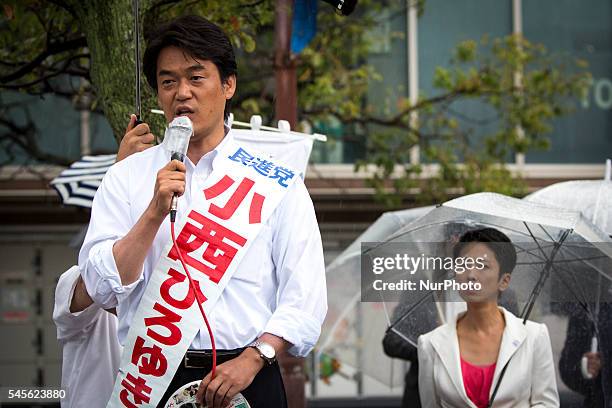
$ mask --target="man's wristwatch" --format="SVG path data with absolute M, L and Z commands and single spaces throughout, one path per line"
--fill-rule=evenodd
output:
M 268 364 L 273 364 L 276 360 L 276 353 L 274 347 L 268 343 L 261 341 L 256 340 L 248 345 L 247 347 L 252 347 L 256 349 L 259 353 L 260 357 Z

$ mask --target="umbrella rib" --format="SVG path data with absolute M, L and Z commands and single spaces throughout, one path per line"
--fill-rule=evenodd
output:
M 596 319 L 592 312 L 588 309 L 586 301 L 582 301 L 579 299 L 586 299 L 586 295 L 582 292 L 582 297 L 579 297 L 577 293 L 566 281 L 562 279 L 561 281 L 565 286 L 574 296 L 577 302 L 585 311 L 592 319 Z M 561 261 L 556 261 L 552 267 L 556 271 L 563 272 L 569 274 L 575 285 L 576 286 L 582 288 L 582 284 L 581 286 L 576 279 L 575 275 L 569 270 L 565 267 L 559 264 L 566 262 L 566 259 Z M 596 267 L 583 261 L 586 259 L 592 259 L 590 258 L 577 258 L 569 261 L 580 261 L 584 263 L 588 266 L 600 272 Z M 542 258 L 537 254 L 524 248 L 524 252 L 528 253 L 535 257 Z M 534 262 L 530 263 L 529 262 L 525 263 L 517 263 L 517 265 L 526 265 L 542 263 L 543 262 Z M 605 256 L 601 256 L 599 257 L 593 257 L 593 259 L 608 258 Z M 515 244 L 516 247 L 521 247 Z
M 595 307 L 596 309 L 594 314 L 584 305 L 586 311 L 592 318 L 593 322 L 597 322 L 599 313 L 599 307 L 601 291 L 601 280 L 602 276 L 611 282 L 612 282 L 612 278 L 606 275 L 606 274 L 601 268 L 596 265 L 594 265 L 590 262 L 591 258 L 577 258 L 576 260 L 582 263 L 586 266 L 598 272 L 597 297 L 598 300 L 595 303 Z M 576 280 L 575 275 L 571 274 L 573 278 L 576 285 L 582 287 Z M 607 256 L 603 255 L 600 257 L 594 257 L 594 259 L 607 258 Z M 567 250 L 572 254 L 574 254 L 571 247 Z M 597 327 L 596 332 L 597 334 Z
M 588 261 L 598 260 L 603 259 L 609 259 L 610 257 L 606 255 L 597 255 L 599 256 L 584 257 L 580 257 L 564 259 L 555 261 L 556 265 L 562 264 L 566 264 L 574 262 L 582 262 L 587 266 L 601 273 L 600 268 L 587 262 Z M 512 244 L 521 251 L 517 251 L 517 255 L 524 252 L 537 258 L 541 261 L 527 262 L 517 262 L 516 265 L 534 265 L 542 263 L 547 259 L 543 258 L 537 254 L 533 251 L 525 248 L 521 246 L 517 243 Z M 566 245 L 565 247 L 568 252 L 574 253 L 571 246 Z M 549 247 L 553 247 L 555 245 L 544 245 L 540 247 L 544 249 Z M 609 277 L 608 279 L 612 281 Z
M 525 313 L 530 313 L 532 306 L 532 302 L 535 298 L 535 294 L 537 291 L 539 295 L 538 287 L 540 282 L 538 282 L 535 287 L 530 294 L 526 304 L 521 313 L 521 317 L 525 317 Z M 546 261 L 546 265 L 548 265 L 550 261 L 540 244 L 527 223 L 523 221 L 523 223 L 534 242 L 537 246 L 540 252 Z M 524 322 L 525 324 L 526 318 Z
M 384 240 L 379 242 L 374 246 L 365 250 L 364 250 L 363 254 L 365 254 L 376 249 L 385 244 L 397 239 L 425 228 L 429 228 L 440 225 L 452 223 L 452 222 L 447 220 L 440 222 L 432 223 L 424 225 L 405 231 L 396 233 L 396 234 L 389 237 Z M 514 233 L 518 235 L 527 236 L 533 238 L 533 235 L 528 234 L 521 230 L 514 228 L 510 228 L 507 226 L 498 225 L 493 223 L 481 222 L 480 221 L 479 225 L 496 227 Z M 551 238 L 551 240 L 555 240 Z
M 388 330 L 391 331 L 396 334 L 401 338 L 409 343 L 414 346 L 417 347 L 417 344 L 413 343 L 415 342 L 413 341 L 393 326 L 390 326 Z
M 556 261 L 553 267 L 552 265 L 553 270 L 558 270 L 564 272 L 569 272 L 566 268 L 560 265 L 560 264 L 578 261 L 582 262 L 586 259 L 595 259 L 608 258 L 605 256 L 599 256 L 601 257 L 583 258 L 578 258 L 566 260 Z M 542 259 L 539 255 L 524 248 L 524 252 L 528 253 L 533 256 L 538 258 L 542 261 L 528 262 L 517 262 L 516 266 L 517 265 L 534 265 L 541 264 L 547 262 L 546 258 Z M 572 279 L 573 277 L 575 283 L 577 283 L 575 280 L 575 276 L 571 273 Z M 562 282 L 567 285 L 567 283 L 563 281 Z M 520 247 L 515 244 L 515 246 Z
M 540 224 L 538 224 L 538 225 L 542 230 L 548 237 L 551 241 L 556 242 L 555 240 L 544 227 Z
M 534 242 L 537 246 L 542 255 L 547 262 L 549 261 L 548 257 L 547 257 L 543 247 L 533 233 L 531 229 L 527 223 L 523 222 L 530 236 L 533 240 Z M 546 230 L 543 231 L 549 236 L 549 237 L 552 242 L 552 244 L 551 244 L 553 248 L 557 245 L 557 241 L 556 241 L 548 234 Z
M 379 242 L 374 246 L 370 248 L 368 248 L 363 251 L 363 255 L 376 249 L 377 249 L 384 244 L 391 242 L 391 241 L 424 228 L 429 228 L 433 226 L 446 223 L 446 221 L 443 222 L 435 223 L 424 225 L 423 226 L 393 235 L 387 238 L 383 241 Z
M 522 252 L 532 256 L 536 257 L 542 261 L 547 261 L 545 254 L 541 255 L 541 256 L 536 253 L 537 252 L 542 252 L 542 250 L 549 247 L 548 245 L 542 246 L 538 246 L 539 251 L 532 250 L 522 247 L 517 243 L 513 243 L 514 247 L 518 248 L 521 250 L 516 252 L 518 256 Z M 517 265 L 522 264 L 530 264 L 528 263 L 518 263 L 517 261 Z M 534 264 L 537 263 L 542 263 L 540 262 L 533 262 Z M 551 248 L 555 245 L 550 245 Z
M 547 262 L 544 268 L 544 271 L 540 274 L 540 278 L 531 294 L 528 302 L 522 312 L 523 322 L 525 324 L 531 312 L 535 303 L 535 299 L 538 297 L 541 290 L 549 275 L 553 265 L 553 261 L 556 255 L 564 241 L 569 235 L 570 231 L 569 229 L 564 231 L 559 240 L 556 244 L 552 251 L 550 259 Z M 532 234 L 531 230 L 525 222 L 525 225 L 530 233 Z M 536 245 L 540 246 L 539 244 L 536 239 Z
M 542 272 L 538 281 L 534 289 L 530 295 L 528 302 L 522 312 L 520 317 L 523 317 L 523 324 L 525 325 L 535 303 L 535 300 L 539 294 L 544 283 L 550 274 L 550 270 L 552 269 L 552 263 L 556 254 L 569 234 L 571 230 L 565 230 L 553 249 L 551 256 Z M 501 382 L 504 377 L 509 361 L 508 361 L 502 370 L 488 405 L 488 407 L 491 407 L 495 398 Z M 536 244 L 540 249 L 540 245 L 526 222 L 523 222 Z
M 577 258 L 577 260 L 581 262 L 587 266 L 599 272 L 599 277 L 603 276 L 609 281 L 612 283 L 612 277 L 608 276 L 607 275 L 602 269 L 597 266 L 592 264 L 593 263 L 587 262 L 591 259 L 587 258 Z M 574 254 L 570 247 L 568 250 L 570 253 Z M 610 258 L 605 255 L 602 255 L 602 258 Z M 593 259 L 598 259 L 597 257 Z
M 439 222 L 422 225 L 416 228 L 407 231 L 399 232 L 387 238 L 383 241 L 377 243 L 377 245 L 370 248 L 367 248 L 364 252 L 364 254 L 374 250 L 381 246 L 394 240 L 415 232 L 425 228 L 429 228 L 440 225 L 453 223 L 447 220 L 445 221 Z M 510 231 L 519 235 L 530 236 L 523 231 L 516 229 L 510 228 L 492 223 L 481 222 L 479 225 L 496 227 Z
M 603 255 L 601 256 L 597 256 L 581 258 L 576 258 L 559 260 L 554 263 L 558 264 L 566 264 L 574 262 L 582 262 L 592 260 L 605 259 L 610 257 Z M 516 265 L 533 265 L 540 264 L 544 261 L 536 261 L 532 262 L 517 262 Z M 538 256 L 529 251 L 524 251 L 534 256 Z

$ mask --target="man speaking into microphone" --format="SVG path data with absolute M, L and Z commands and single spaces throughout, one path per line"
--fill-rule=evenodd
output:
M 301 178 L 286 164 L 269 161 L 264 155 L 239 145 L 225 125 L 231 99 L 236 89 L 237 70 L 233 48 L 227 36 L 218 26 L 198 16 L 183 16 L 163 26 L 149 36 L 142 67 L 169 124 L 182 115 L 190 119 L 193 129 L 184 161 L 172 160 L 167 141 L 115 164 L 106 175 L 94 199 L 89 229 L 79 256 L 79 266 L 88 294 L 103 308 L 116 307 L 119 322 L 118 337 L 124 348 L 120 370 L 109 406 L 164 406 L 173 392 L 185 384 L 202 379 L 196 397 L 210 408 L 227 406 L 236 394 L 241 393 L 251 407 L 287 407 L 285 394 L 276 357 L 286 351 L 297 356 L 307 356 L 318 339 L 327 308 L 323 254 L 320 235 L 312 202 Z M 217 348 L 217 371 L 212 379 L 211 341 L 196 300 L 201 299 Z M 170 217 L 171 202 L 174 195 L 179 196 L 176 218 L 176 239 L 180 252 L 172 245 Z M 197 289 L 191 289 L 180 259 L 182 254 Z

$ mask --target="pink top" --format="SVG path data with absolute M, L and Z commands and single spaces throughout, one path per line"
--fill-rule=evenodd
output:
M 469 399 L 479 408 L 486 408 L 489 400 L 489 393 L 491 388 L 495 370 L 496 363 L 486 366 L 478 366 L 470 364 L 461 357 L 461 365 L 463 381 L 466 393 Z

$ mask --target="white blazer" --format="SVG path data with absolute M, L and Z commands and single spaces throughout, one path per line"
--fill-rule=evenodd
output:
M 506 322 L 489 397 L 491 396 L 504 366 L 509 363 L 493 404 L 493 408 L 510 407 L 560 407 L 552 351 L 548 331 L 546 325 L 528 321 L 524 326 L 522 320 L 506 310 L 500 307 L 504 314 Z M 419 379 L 419 392 L 423 407 L 466 407 L 477 408 L 467 395 L 464 386 L 460 362 L 460 354 L 456 326 L 457 319 L 463 312 L 448 323 L 418 338 Z

